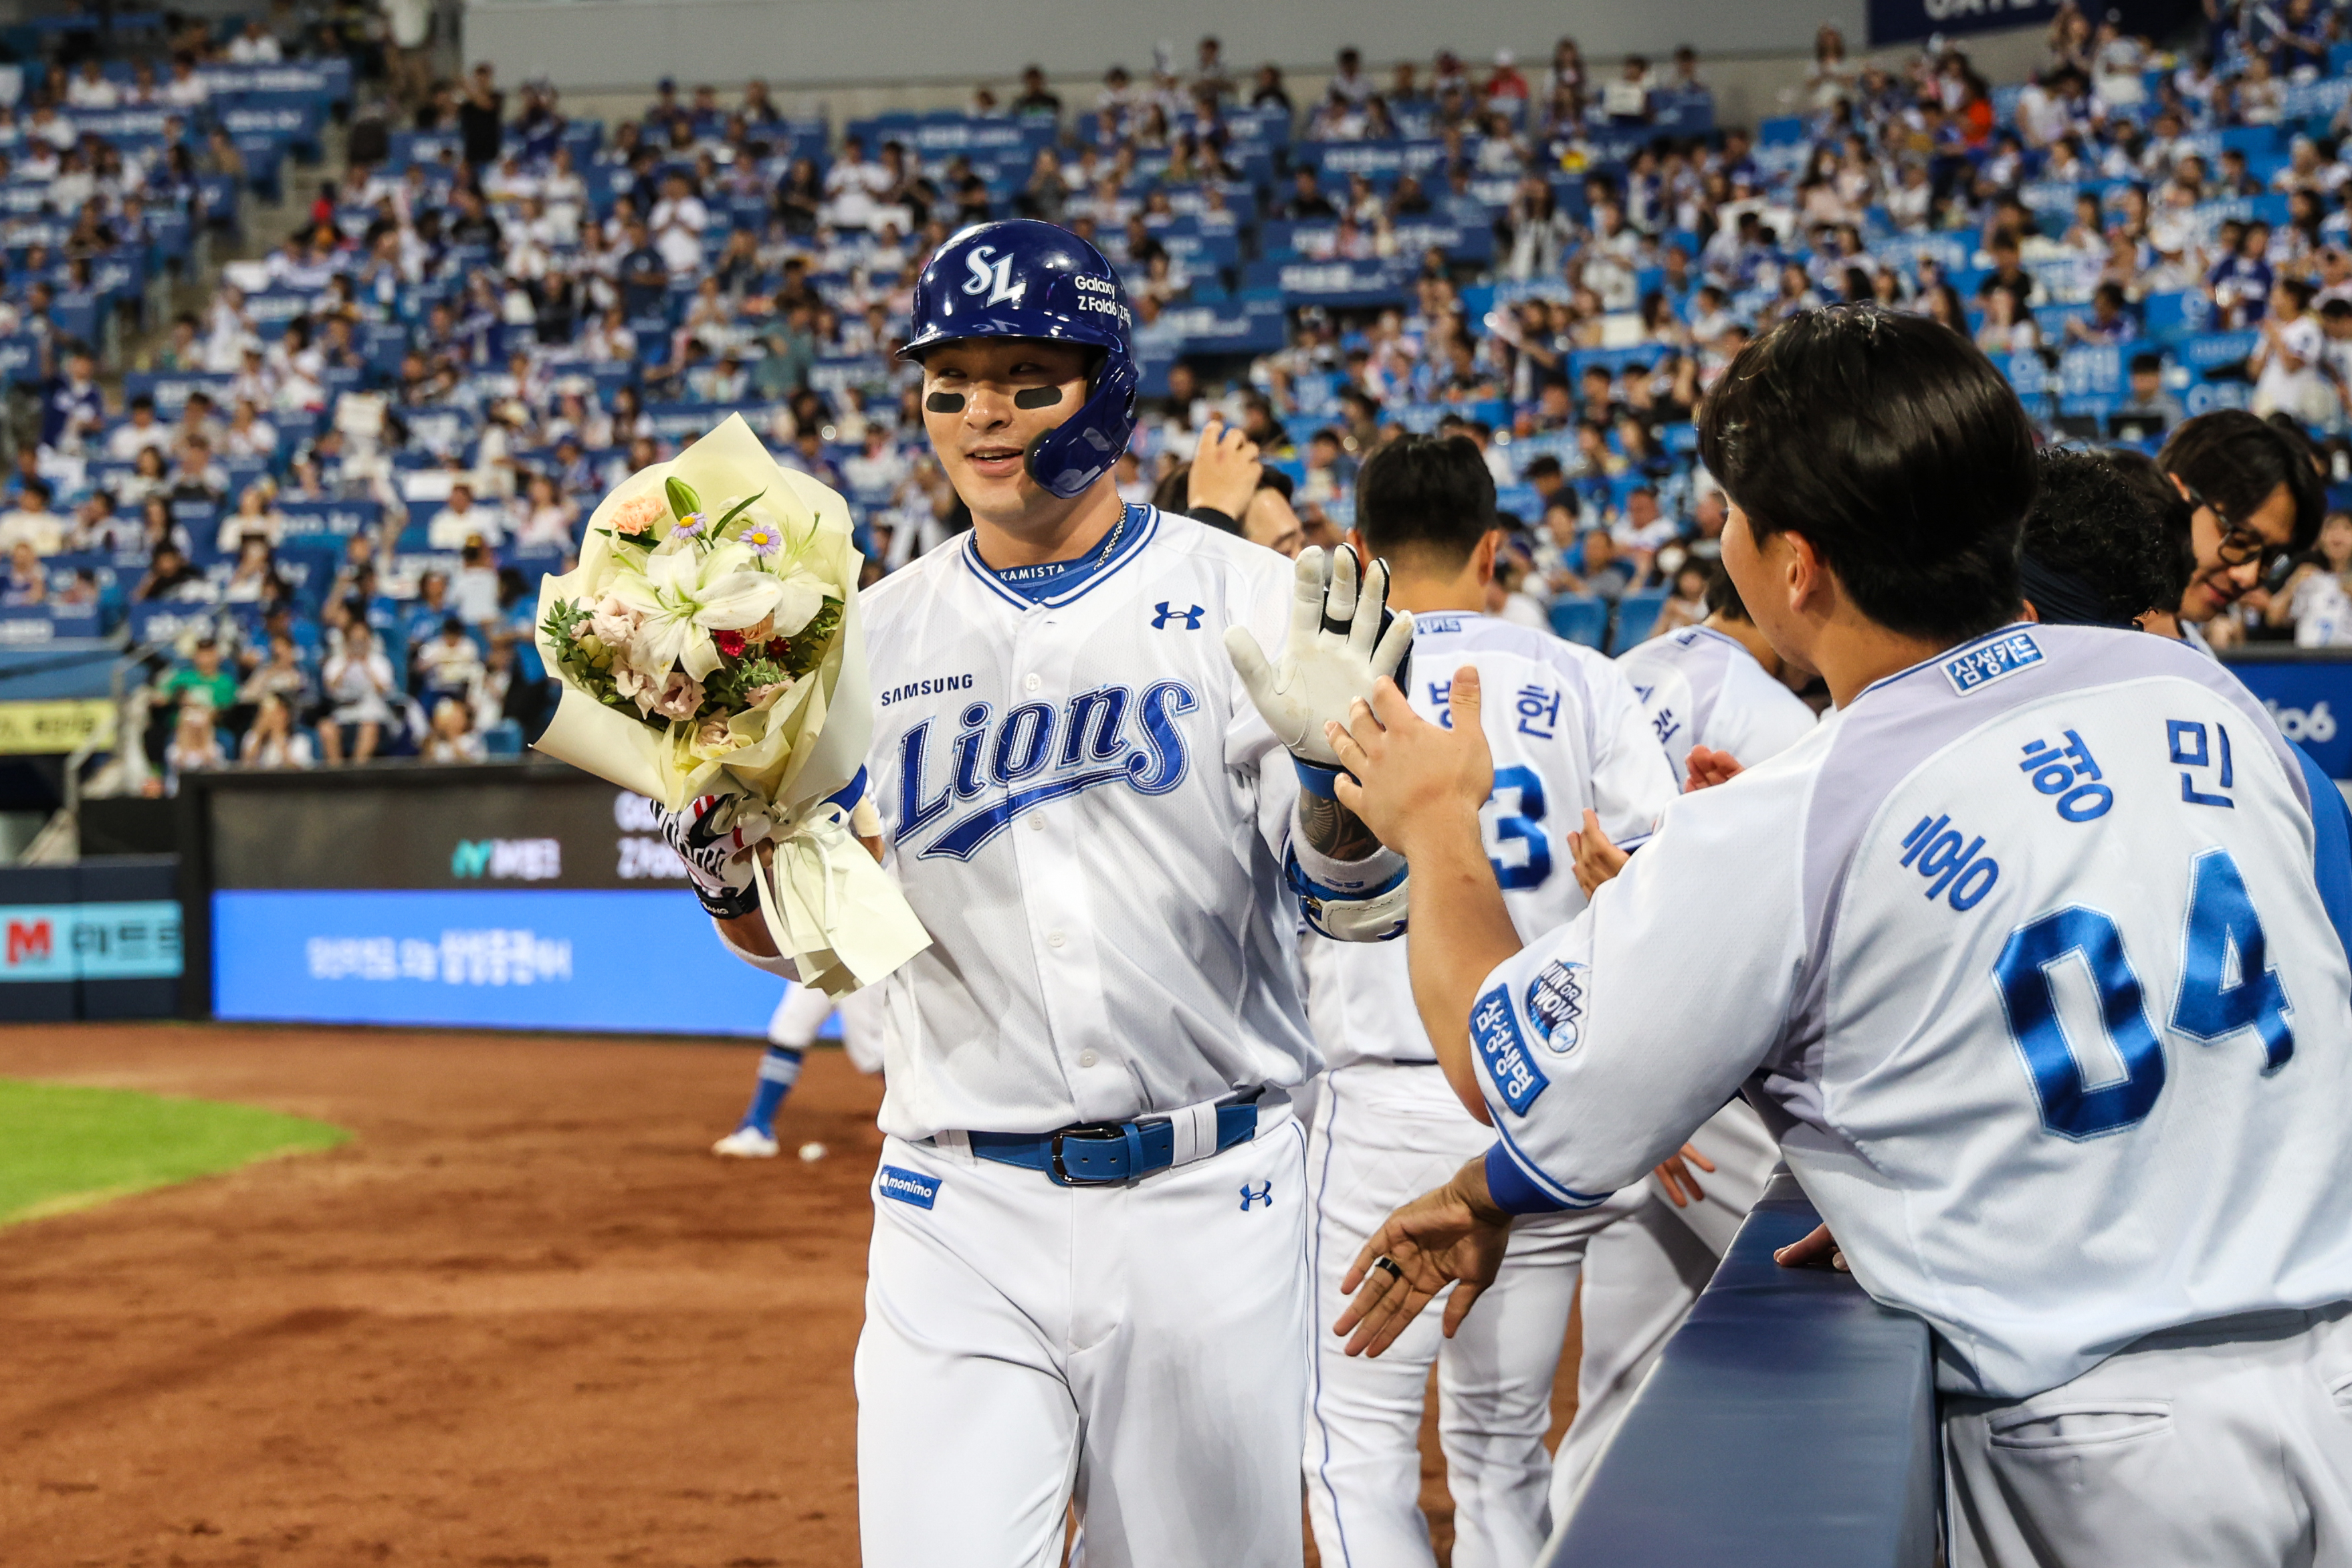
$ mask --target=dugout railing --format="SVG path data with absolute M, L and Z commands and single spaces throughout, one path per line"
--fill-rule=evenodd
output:
M 1794 1180 L 1783 1171 L 1767 1189 L 1684 1325 L 1668 1343 L 1600 1461 L 1572 1521 L 1545 1568 L 1683 1568 L 1705 1563 L 1752 1568 L 1928 1568 L 1937 1559 L 1939 1470 L 1929 1330 L 1918 1318 L 1875 1304 L 1848 1274 L 1779 1267 L 1771 1254 L 1813 1229 L 1819 1217 Z

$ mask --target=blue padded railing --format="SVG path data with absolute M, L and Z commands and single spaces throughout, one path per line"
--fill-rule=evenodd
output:
M 1741 1568 L 1927 1568 L 1936 1559 L 1939 1473 L 1929 1329 L 1916 1317 L 1875 1304 L 1847 1274 L 1778 1267 L 1771 1253 L 1810 1232 L 1819 1218 L 1793 1179 L 1783 1171 L 1769 1185 L 1682 1329 L 1669 1341 L 1601 1458 L 1548 1568 L 1682 1568 L 1699 1563 L 1739 1564 Z

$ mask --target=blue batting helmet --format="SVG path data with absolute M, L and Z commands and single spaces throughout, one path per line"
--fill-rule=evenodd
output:
M 918 361 L 941 342 L 993 336 L 1074 343 L 1101 351 L 1087 400 L 1075 414 L 1031 444 L 1026 466 L 1042 486 L 1065 500 L 1081 495 L 1114 465 L 1134 431 L 1139 375 L 1129 341 L 1132 316 L 1118 274 L 1096 248 L 1064 229 L 1037 220 L 1014 220 L 975 225 L 954 235 L 934 254 L 916 283 L 912 306 L 912 335 L 900 354 Z

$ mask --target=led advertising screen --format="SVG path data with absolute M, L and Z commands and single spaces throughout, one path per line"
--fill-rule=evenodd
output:
M 234 1019 L 760 1036 L 786 984 L 725 954 L 643 799 L 564 768 L 419 769 L 399 779 L 281 779 L 211 789 L 205 804 L 212 873 L 210 950 L 214 1016 Z

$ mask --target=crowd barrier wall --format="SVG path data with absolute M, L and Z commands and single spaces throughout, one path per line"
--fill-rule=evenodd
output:
M 1771 1254 L 1811 1231 L 1820 1219 L 1794 1179 L 1783 1170 L 1768 1187 L 1684 1325 L 1667 1343 L 1600 1461 L 1580 1506 L 1545 1568 L 1683 1568 L 1700 1563 L 1738 1563 L 1743 1568 L 1928 1568 L 1937 1561 L 1939 1467 L 1929 1329 L 1918 1318 L 1875 1304 L 1846 1273 L 1780 1268 Z

